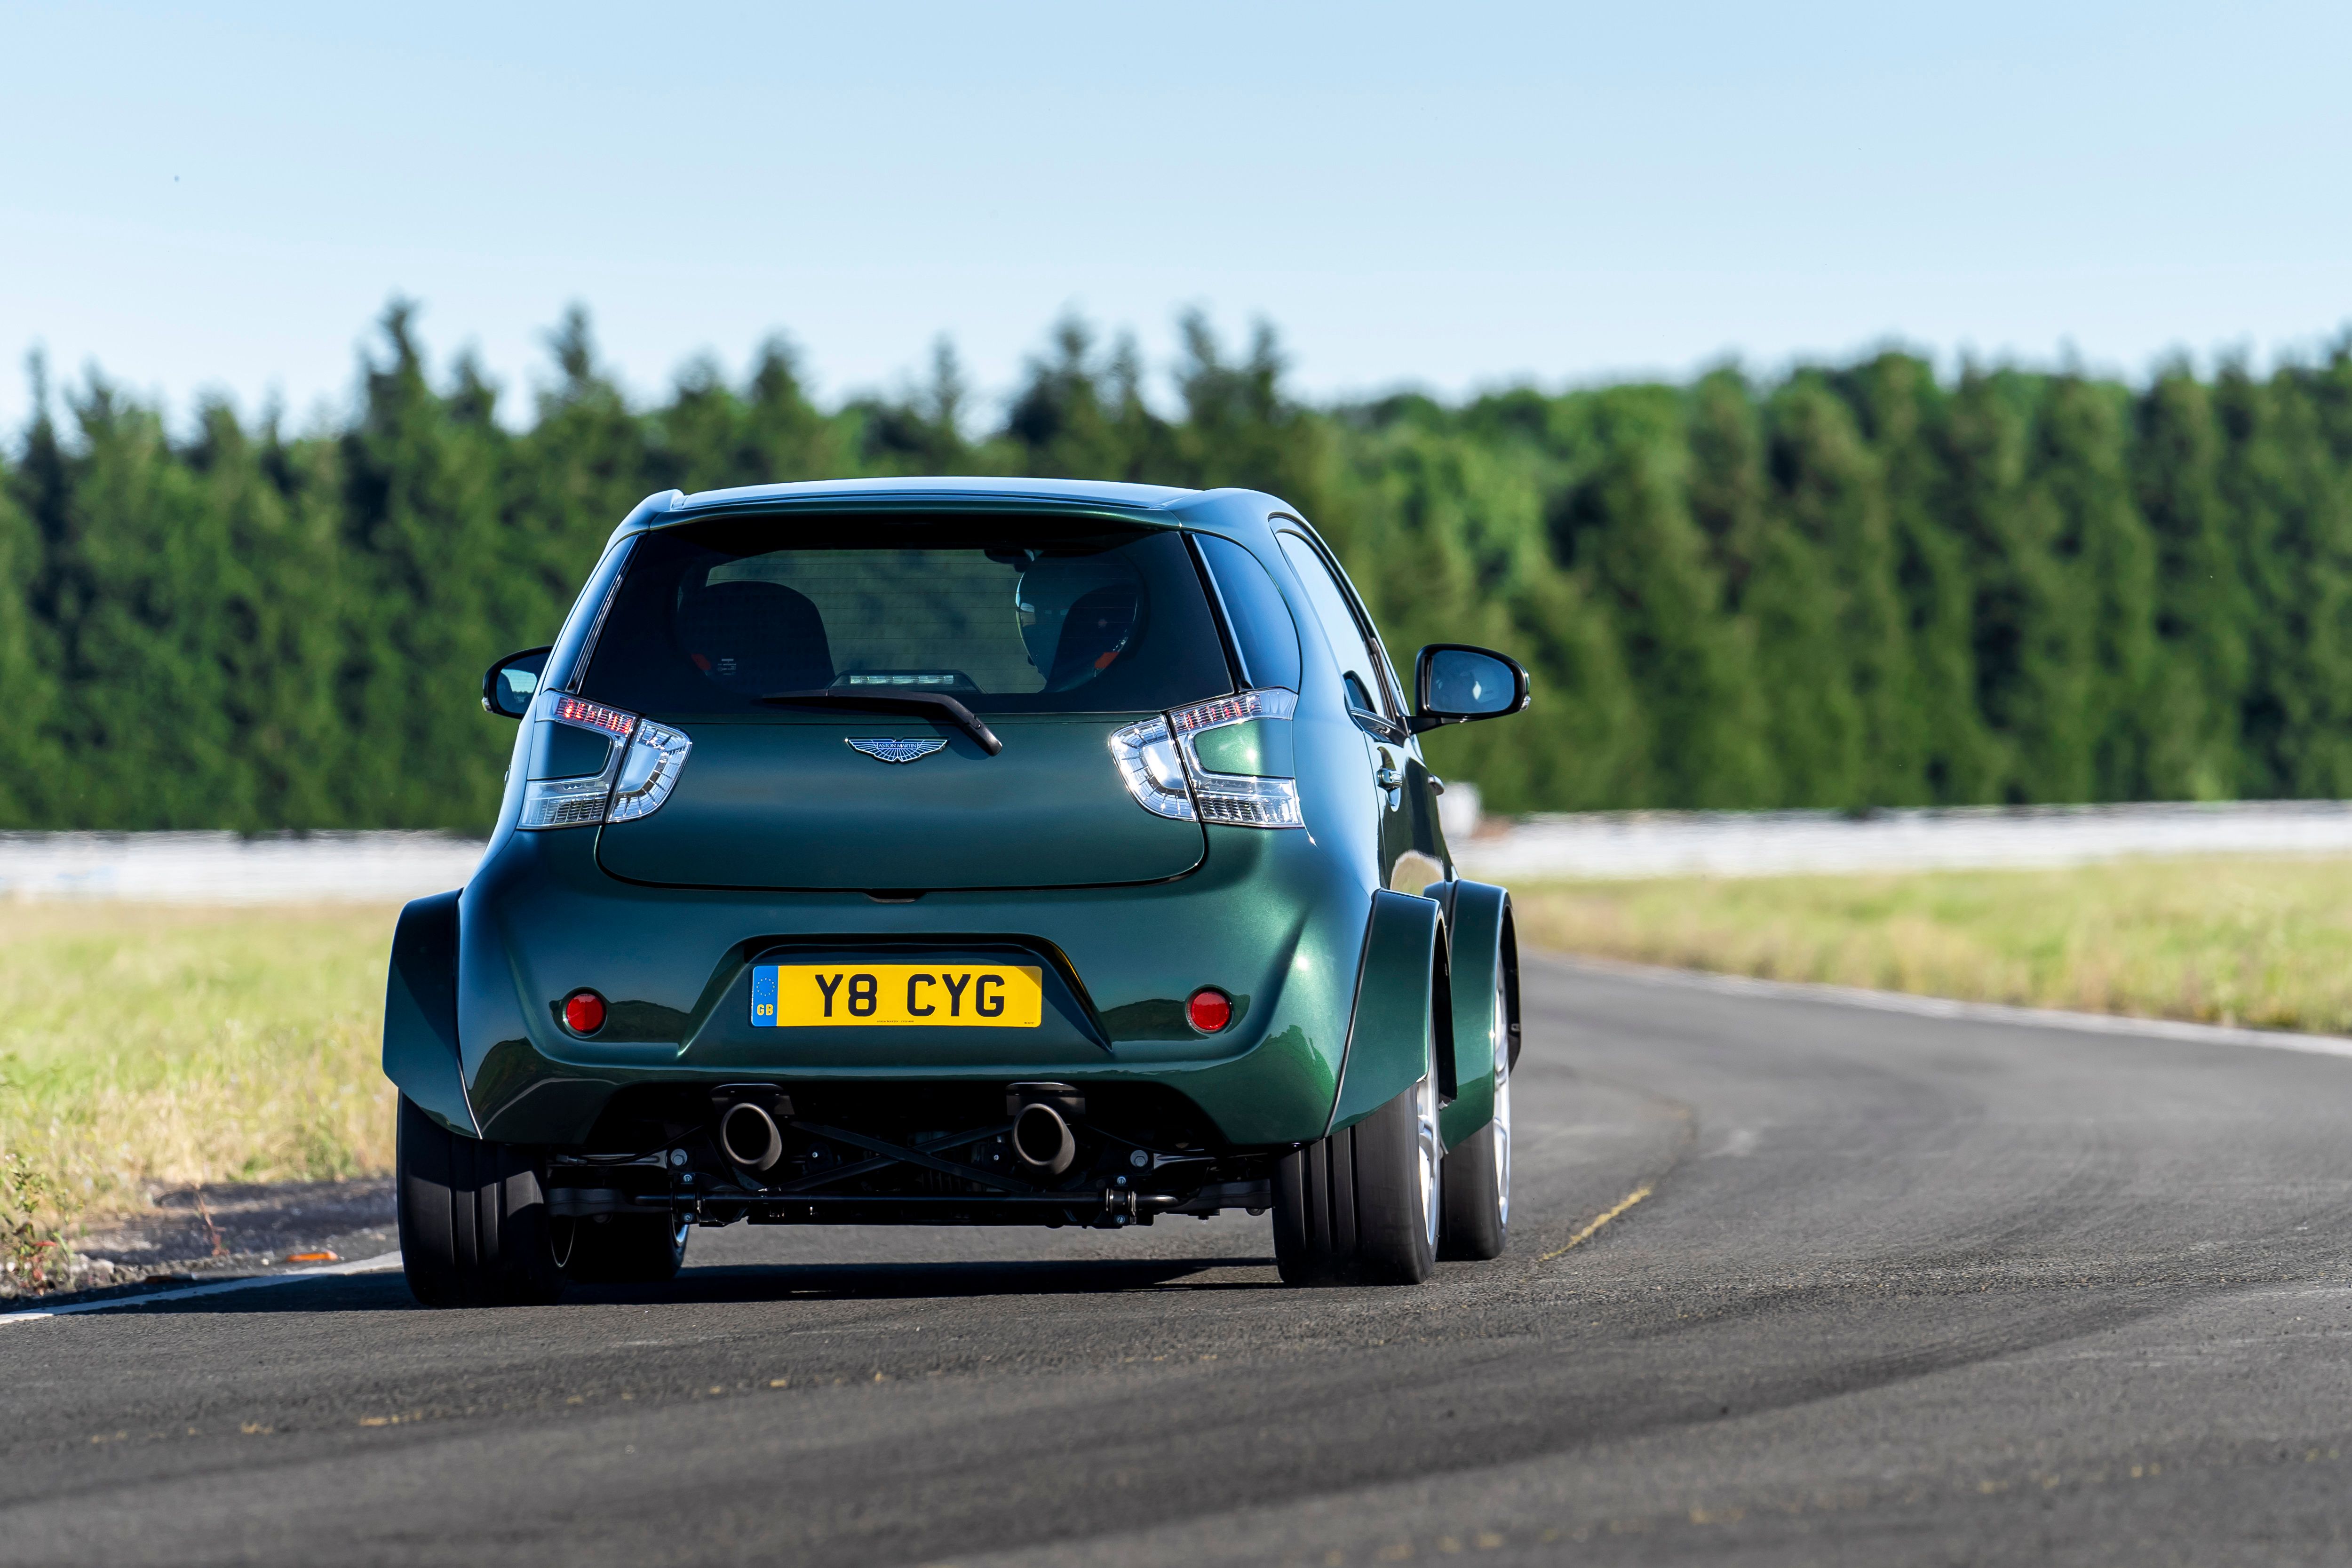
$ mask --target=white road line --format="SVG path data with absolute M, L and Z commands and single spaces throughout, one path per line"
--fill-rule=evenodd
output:
M 2200 1044 L 2266 1048 L 2352 1058 L 2352 1037 L 2239 1027 L 1962 1001 L 1813 983 L 1788 982 L 1658 967 L 1591 957 L 1548 953 L 1542 959 L 1560 967 L 1653 984 L 1850 1006 L 1954 1020 L 1986 1022 L 2095 1034 L 2162 1038 Z
M 395 1251 L 371 1258 L 268 1275 L 249 1277 L 144 1294 L 61 1305 L 0 1315 L 0 1325 L 36 1321 L 74 1314 L 134 1307 L 301 1281 L 324 1277 L 383 1271 L 399 1268 L 403 1256 Z

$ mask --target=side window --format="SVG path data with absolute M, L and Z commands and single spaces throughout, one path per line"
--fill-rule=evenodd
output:
M 1342 675 L 1350 708 L 1383 723 L 1394 723 L 1393 716 L 1385 711 L 1378 695 L 1384 689 L 1379 671 L 1380 657 L 1360 627 L 1345 592 L 1318 549 L 1304 537 L 1284 531 L 1277 535 L 1280 545 L 1299 579 Z
M 1249 687 L 1279 687 L 1296 690 L 1300 684 L 1300 653 L 1297 628 L 1287 605 L 1260 561 L 1241 545 L 1215 535 L 1194 535 L 1209 570 L 1244 667 L 1244 678 Z

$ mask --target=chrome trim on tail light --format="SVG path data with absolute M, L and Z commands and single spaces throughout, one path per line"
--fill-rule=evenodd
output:
M 601 824 L 613 784 L 610 765 L 604 773 L 568 778 L 528 781 L 525 785 L 520 815 L 517 824 L 518 830 L 535 830 Z
M 1164 716 L 1125 726 L 1109 736 L 1110 752 L 1131 795 L 1148 811 L 1173 820 L 1197 821 L 1197 814 L 1186 787 L 1185 766 Z
M 1253 721 L 1289 721 L 1295 712 L 1297 694 L 1284 689 L 1269 687 L 1177 708 L 1162 717 L 1123 727 L 1110 737 L 1111 751 L 1132 796 L 1148 810 L 1164 817 L 1228 826 L 1277 828 L 1304 826 L 1297 787 L 1294 777 L 1234 774 L 1215 772 L 1203 765 L 1195 750 L 1195 738 L 1204 731 Z
M 642 720 L 622 755 L 612 802 L 605 816 L 606 822 L 616 823 L 641 818 L 657 809 L 669 795 L 692 748 L 692 742 L 682 731 Z
M 691 738 L 674 729 L 559 691 L 542 692 L 534 718 L 601 733 L 612 742 L 604 767 L 596 774 L 526 782 L 517 829 L 538 830 L 631 821 L 648 816 L 667 799 L 692 749 Z

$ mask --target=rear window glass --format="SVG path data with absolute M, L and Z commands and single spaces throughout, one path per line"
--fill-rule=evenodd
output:
M 980 713 L 1157 710 L 1230 691 L 1234 683 L 1199 575 L 1181 537 L 1171 531 L 1117 531 L 1017 519 L 814 519 L 773 516 L 685 525 L 647 534 L 637 545 L 593 654 L 582 695 L 630 710 L 659 714 L 779 711 L 760 702 L 765 695 L 814 691 L 943 692 Z
M 1244 547 L 1221 537 L 1204 534 L 1195 536 L 1222 598 L 1244 668 L 1244 677 L 1250 686 L 1298 689 L 1300 682 L 1300 651 L 1295 621 L 1265 568 Z

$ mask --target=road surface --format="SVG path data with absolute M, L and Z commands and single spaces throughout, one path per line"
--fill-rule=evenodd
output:
M 1534 967 L 1520 1077 L 1514 1248 L 1497 1264 L 1446 1266 L 1423 1289 L 1289 1291 L 1275 1280 L 1266 1221 L 1174 1219 L 1129 1234 L 739 1228 L 698 1234 L 674 1288 L 583 1292 L 555 1309 L 435 1313 L 414 1310 L 394 1274 L 331 1279 L 0 1327 L 0 1563 L 1370 1563 L 1464 1556 L 1498 1563 L 2339 1563 L 2352 1551 L 2352 1061 L 2266 1049 L 1931 1018 L 1554 966 Z

